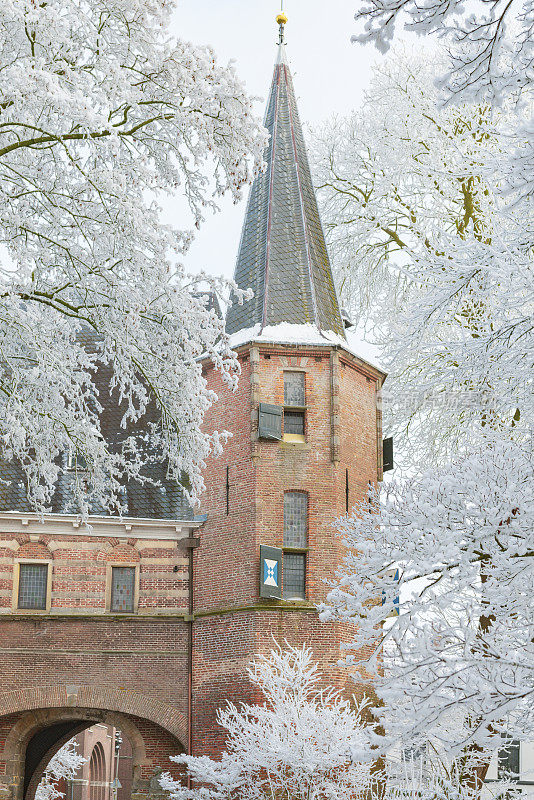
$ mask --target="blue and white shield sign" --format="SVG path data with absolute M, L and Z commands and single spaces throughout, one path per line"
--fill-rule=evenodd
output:
M 264 558 L 264 584 L 269 586 L 276 587 L 278 586 L 278 561 L 270 559 Z
M 281 599 L 281 569 L 282 549 L 261 545 L 260 548 L 260 597 L 275 598 Z

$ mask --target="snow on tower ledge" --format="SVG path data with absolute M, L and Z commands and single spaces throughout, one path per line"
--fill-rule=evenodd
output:
M 262 341 L 276 343 L 326 345 L 337 344 L 347 348 L 346 339 L 333 331 L 320 331 L 314 324 L 295 324 L 283 322 L 274 325 L 269 325 L 262 328 L 259 323 L 249 328 L 244 328 L 231 335 L 230 343 L 233 348 L 250 341 Z
M 356 332 L 349 333 L 349 341 L 333 331 L 320 331 L 315 325 L 283 323 L 267 326 L 262 329 L 259 323 L 249 328 L 243 328 L 230 336 L 229 343 L 233 350 L 247 344 L 256 343 L 290 345 L 339 346 L 362 362 L 367 364 L 382 373 L 385 379 L 386 373 L 379 360 L 377 348 L 370 343 L 361 339 Z

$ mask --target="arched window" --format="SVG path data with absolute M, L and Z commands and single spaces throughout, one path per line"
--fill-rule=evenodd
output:
M 106 800 L 106 790 L 107 788 L 105 754 L 101 743 L 97 742 L 94 747 L 91 754 L 89 768 L 89 800 Z

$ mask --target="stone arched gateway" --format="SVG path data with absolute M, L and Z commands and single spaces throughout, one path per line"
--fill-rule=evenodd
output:
M 31 513 L 0 512 L 0 800 L 31 800 L 45 765 L 66 740 L 98 721 L 124 730 L 130 740 L 145 743 L 134 748 L 134 800 L 158 793 L 157 773 L 174 767 L 168 756 L 185 751 L 189 744 L 191 635 L 189 577 L 191 547 L 196 541 L 191 535 L 201 524 L 192 520 L 91 518 L 91 525 L 83 528 L 77 518 L 56 514 L 41 520 Z M 116 605 L 115 595 L 125 584 L 133 586 L 133 592 Z M 40 565 L 44 585 L 32 582 L 32 568 Z
M 131 742 L 133 756 L 133 773 L 132 796 L 137 800 L 160 793 L 157 777 L 163 769 L 173 771 L 169 756 L 183 751 L 186 738 L 186 720 L 172 709 L 138 693 L 94 687 L 53 687 L 17 692 L 18 698 L 17 708 L 13 708 L 16 699 L 10 697 L 12 713 L 0 717 L 0 777 L 0 800 L 33 800 L 37 786 L 49 761 L 64 743 L 81 731 L 99 722 L 121 729 Z M 8 708 L 6 695 L 0 695 L 0 709 Z M 58 705 L 58 692 L 67 702 Z M 89 698 L 96 702 L 91 705 L 84 705 Z

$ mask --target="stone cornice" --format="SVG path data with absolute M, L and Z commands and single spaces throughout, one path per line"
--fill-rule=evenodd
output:
M 179 520 L 107 517 L 89 516 L 85 522 L 79 515 L 74 515 L 25 513 L 13 511 L 14 512 L 0 512 L 0 534 L 29 534 L 92 537 L 107 537 L 145 539 L 157 539 L 175 541 L 191 537 L 192 532 L 204 524 L 204 520 Z
M 377 380 L 382 384 L 386 380 L 387 374 L 382 370 L 356 354 L 350 349 L 349 345 L 345 346 L 339 343 L 334 343 L 329 341 L 309 343 L 282 342 L 267 342 L 259 338 L 252 338 L 236 345 L 232 348 L 238 355 L 248 352 L 252 346 L 259 348 L 260 354 L 267 353 L 271 355 L 288 356 L 288 351 L 293 350 L 294 354 L 314 356 L 328 349 L 341 351 L 343 361 L 364 374 Z

